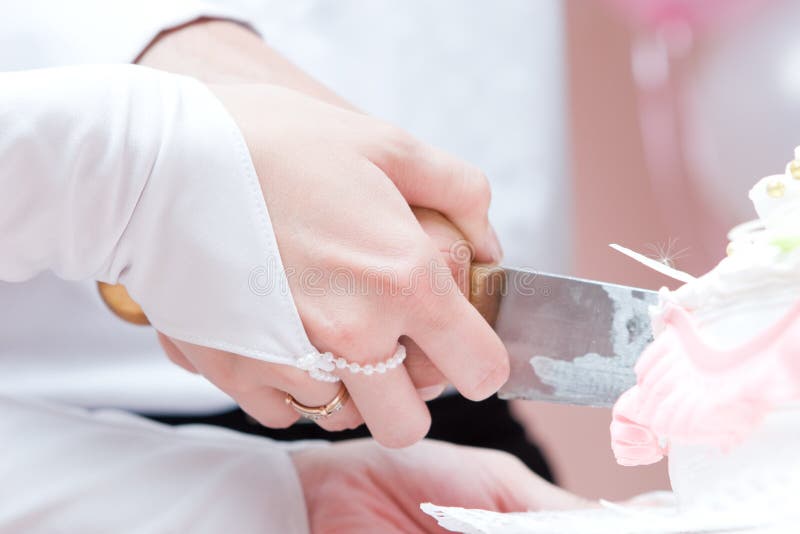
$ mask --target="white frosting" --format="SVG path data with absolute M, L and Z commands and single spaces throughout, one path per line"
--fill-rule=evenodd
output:
M 742 521 L 749 521 L 756 518 L 774 521 L 796 514 L 796 501 L 800 488 L 800 406 L 793 405 L 769 414 L 764 422 L 745 442 L 731 450 L 722 452 L 718 448 L 706 446 L 672 445 L 669 457 L 669 474 L 672 487 L 682 512 L 693 512 L 699 510 L 713 510 L 731 517 L 741 517 Z
M 776 247 L 762 243 L 747 246 L 746 250 L 739 250 L 719 263 L 712 271 L 690 283 L 682 286 L 673 292 L 661 292 L 661 305 L 652 311 L 653 323 L 659 325 L 661 313 L 667 303 L 672 302 L 692 312 L 709 344 L 722 348 L 730 348 L 741 344 L 754 337 L 788 311 L 800 295 L 800 248 L 784 254 Z
M 767 176 L 758 181 L 748 194 L 760 219 L 736 227 L 730 233 L 730 255 L 722 260 L 714 269 L 671 292 L 662 289 L 661 305 L 652 311 L 653 322 L 657 330 L 664 307 L 670 301 L 692 312 L 709 343 L 720 348 L 729 348 L 739 345 L 755 336 L 783 315 L 800 296 L 800 246 L 792 248 L 789 244 L 794 240 L 800 241 L 800 181 L 792 176 L 790 162 L 784 174 Z M 781 191 L 780 197 L 769 194 L 776 187 Z M 795 153 L 800 156 L 800 146 Z
M 741 226 L 731 232 L 730 255 L 705 275 L 671 292 L 662 292 L 662 305 L 671 300 L 692 312 L 707 342 L 722 348 L 734 348 L 756 336 L 787 313 L 800 297 L 800 246 L 796 246 L 800 230 L 800 180 L 793 178 L 789 163 L 784 174 L 768 176 L 758 181 L 748 193 L 760 220 Z M 800 494 L 800 423 L 800 407 L 787 406 L 768 415 L 762 425 L 742 444 L 729 451 L 721 451 L 715 447 L 672 445 L 669 456 L 670 481 L 681 508 L 722 510 L 745 517 L 772 518 L 793 513 L 796 495 Z M 657 322 L 660 310 L 656 310 L 653 318 Z

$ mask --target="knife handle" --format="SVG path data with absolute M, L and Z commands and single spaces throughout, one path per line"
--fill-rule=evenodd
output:
M 490 326 L 494 327 L 496 322 L 502 297 L 505 291 L 506 282 L 504 268 L 491 264 L 471 263 L 470 271 L 469 301 L 480 313 Z
M 467 292 L 470 302 L 481 314 L 490 325 L 494 326 L 498 314 L 500 301 L 505 290 L 505 274 L 503 269 L 495 265 L 472 262 L 470 266 L 469 286 Z M 102 299 L 108 308 L 118 317 L 127 322 L 138 325 L 150 325 L 149 320 L 140 306 L 129 294 L 124 286 L 120 284 L 113 285 L 102 282 L 97 282 L 98 290 Z M 415 213 L 423 214 L 428 218 L 440 218 L 439 223 L 450 227 L 459 237 L 461 234 L 443 214 L 422 208 L 414 208 Z

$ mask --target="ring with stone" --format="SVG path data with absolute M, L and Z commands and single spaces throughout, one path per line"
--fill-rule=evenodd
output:
M 315 421 L 328 417 L 341 410 L 345 405 L 349 399 L 349 393 L 344 384 L 341 384 L 336 395 L 331 401 L 324 405 L 318 406 L 307 406 L 297 401 L 292 395 L 287 393 L 285 402 L 304 418 Z

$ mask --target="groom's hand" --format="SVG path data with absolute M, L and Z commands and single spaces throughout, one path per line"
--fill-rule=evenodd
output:
M 489 190 L 485 176 L 472 166 L 422 143 L 398 129 L 348 109 L 342 101 L 279 57 L 247 30 L 232 23 L 210 22 L 194 24 L 163 35 L 142 57 L 139 63 L 194 76 L 209 82 L 242 129 L 260 179 L 285 267 L 297 273 L 321 269 L 323 289 L 302 287 L 298 278 L 288 280 L 308 336 L 317 347 L 361 364 L 385 361 L 399 337 L 412 348 L 406 367 L 381 375 L 365 376 L 340 373 L 353 399 L 342 411 L 319 423 L 330 430 L 354 426 L 364 419 L 379 442 L 394 446 L 408 445 L 426 434 L 430 419 L 422 400 L 437 395 L 445 381 L 452 382 L 465 396 L 478 400 L 491 394 L 505 381 L 508 371 L 507 355 L 498 338 L 459 292 L 453 280 L 434 288 L 432 277 L 447 273 L 449 259 L 441 254 L 442 244 L 428 236 L 408 208 L 409 204 L 429 207 L 447 215 L 474 246 L 476 260 L 499 261 L 500 247 L 488 220 Z M 171 357 L 186 367 L 198 371 L 236 399 L 245 410 L 267 426 L 287 426 L 297 415 L 282 402 L 286 391 L 305 405 L 325 405 L 335 394 L 336 386 L 313 381 L 296 369 L 267 364 L 173 340 L 162 339 Z M 355 295 L 336 295 L 331 292 L 330 275 L 344 271 L 353 275 Z M 363 274 L 375 268 L 392 271 L 378 283 L 397 281 L 398 287 L 366 287 Z M 266 83 L 275 82 L 312 94 L 313 98 Z

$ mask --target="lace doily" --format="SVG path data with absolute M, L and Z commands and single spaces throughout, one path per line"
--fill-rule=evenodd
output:
M 421 510 L 436 519 L 440 526 L 450 531 L 468 534 L 537 534 L 570 533 L 593 534 L 679 534 L 737 532 L 755 533 L 780 532 L 791 532 L 796 522 L 785 520 L 779 523 L 769 525 L 710 511 L 706 512 L 680 513 L 674 504 L 650 505 L 616 505 L 601 500 L 599 508 L 559 511 L 547 511 L 506 514 L 481 510 L 439 506 L 429 503 L 421 504 Z M 662 501 L 673 500 L 659 496 Z

